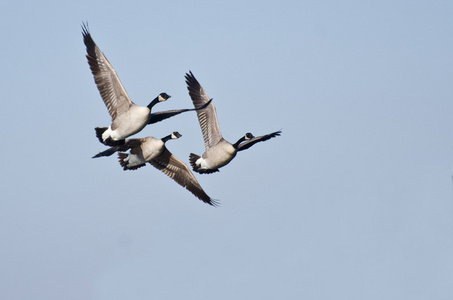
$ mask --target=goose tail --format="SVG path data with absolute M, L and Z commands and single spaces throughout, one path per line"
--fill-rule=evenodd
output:
M 199 166 L 197 166 L 196 162 L 200 157 L 200 156 L 193 153 L 190 153 L 189 158 L 190 165 L 191 165 L 194 171 L 198 172 Z
M 200 156 L 193 153 L 190 153 L 189 157 L 189 161 L 192 167 L 193 171 L 194 171 L 200 174 L 209 174 L 217 172 L 219 172 L 219 170 L 217 168 L 213 169 L 203 169 L 196 163 Z
M 118 154 L 118 160 L 120 164 L 123 168 L 123 170 L 135 170 L 141 167 L 145 166 L 145 164 L 135 165 L 129 165 L 129 154 L 120 152 Z
M 96 127 L 95 129 L 97 137 L 102 144 L 113 147 L 116 146 L 120 146 L 125 144 L 125 140 L 124 139 L 120 140 L 113 140 L 110 136 L 104 140 L 103 135 L 106 130 L 108 130 L 108 128 L 106 127 Z
M 104 139 L 103 141 L 102 135 L 107 129 L 107 127 L 97 127 L 95 128 L 96 134 L 96 136 L 102 144 L 105 144 Z

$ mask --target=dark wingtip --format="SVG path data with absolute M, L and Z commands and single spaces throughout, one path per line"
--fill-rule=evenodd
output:
M 106 156 L 110 156 L 114 153 L 120 150 L 122 148 L 119 146 L 113 146 L 115 147 L 110 147 L 110 148 L 102 152 L 100 152 L 96 155 L 91 158 L 94 158 L 102 157 Z
M 282 129 L 279 130 L 273 133 L 273 137 L 277 136 L 281 136 L 282 130 Z
M 209 202 L 205 202 L 214 207 L 220 207 L 220 200 L 216 199 L 210 199 Z
M 191 71 L 190 70 L 188 71 L 190 72 L 185 74 L 186 84 L 189 85 L 195 84 L 199 84 L 197 80 Z
M 88 23 L 88 21 L 84 21 L 86 22 L 82 22 L 81 28 L 82 26 L 82 32 L 83 36 L 87 36 L 90 35 Z

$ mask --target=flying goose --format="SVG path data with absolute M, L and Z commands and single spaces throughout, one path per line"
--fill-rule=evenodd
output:
M 87 25 L 83 23 L 82 28 L 83 41 L 86 46 L 88 63 L 94 78 L 96 85 L 112 119 L 112 124 L 108 127 L 95 127 L 96 135 L 101 143 L 110 146 L 120 145 L 124 143 L 124 139 L 142 130 L 146 125 L 155 123 L 184 112 L 201 109 L 201 107 L 193 109 L 180 109 L 151 113 L 151 110 L 155 104 L 168 100 L 171 96 L 165 93 L 161 93 L 146 106 L 139 106 L 130 100 L 114 69 L 92 38 Z
M 247 149 L 254 145 L 255 143 L 268 140 L 281 134 L 281 130 L 265 135 L 254 137 L 251 133 L 247 133 L 235 143 L 231 144 L 222 137 L 219 126 L 216 114 L 215 106 L 211 103 L 208 107 L 197 111 L 197 115 L 204 139 L 205 151 L 202 156 L 190 153 L 189 160 L 193 170 L 201 174 L 218 172 L 218 169 L 226 165 L 236 156 L 237 152 Z M 194 76 L 190 70 L 185 76 L 187 85 L 194 107 L 198 107 L 211 101 L 202 87 Z
M 94 158 L 105 156 L 109 156 L 118 151 L 126 151 L 131 149 L 129 154 L 121 152 L 118 153 L 119 162 L 124 170 L 135 170 L 144 166 L 148 162 L 156 168 L 160 170 L 179 184 L 188 190 L 198 198 L 204 202 L 213 206 L 217 206 L 217 201 L 210 198 L 204 191 L 186 164 L 185 164 L 177 158 L 165 147 L 165 143 L 171 139 L 177 139 L 182 136 L 176 131 L 171 134 L 159 139 L 152 137 L 130 139 L 126 139 L 124 144 L 120 145 L 114 146 L 92 157 Z

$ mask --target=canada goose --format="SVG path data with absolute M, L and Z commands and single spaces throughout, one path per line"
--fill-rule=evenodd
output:
M 120 145 L 124 143 L 124 139 L 142 130 L 146 125 L 158 122 L 181 113 L 198 109 L 181 109 L 164 111 L 155 113 L 151 113 L 152 107 L 156 104 L 167 100 L 171 97 L 165 93 L 161 93 L 146 106 L 139 106 L 131 101 L 112 66 L 96 44 L 92 38 L 87 25 L 83 23 L 82 28 L 83 39 L 86 46 L 88 63 L 101 96 L 111 116 L 112 122 L 109 127 L 99 127 L 95 128 L 97 137 L 101 143 L 111 146 Z
M 144 166 L 148 162 L 156 168 L 160 170 L 179 184 L 188 190 L 198 198 L 204 202 L 213 206 L 217 206 L 217 201 L 210 198 L 204 191 L 188 167 L 176 157 L 165 147 L 165 143 L 171 139 L 177 139 L 182 136 L 176 131 L 171 134 L 159 139 L 152 137 L 133 139 L 126 139 L 124 144 L 120 145 L 114 146 L 92 157 L 94 158 L 105 156 L 109 156 L 118 151 L 126 151 L 131 148 L 130 154 L 120 152 L 118 154 L 119 163 L 125 170 L 135 170 Z
M 251 133 L 247 133 L 235 143 L 231 144 L 222 137 L 219 126 L 216 114 L 215 106 L 212 104 L 201 110 L 197 110 L 197 114 L 204 140 L 205 148 L 205 152 L 201 157 L 195 154 L 190 153 L 189 160 L 193 170 L 201 174 L 218 172 L 218 169 L 226 165 L 236 156 L 237 152 L 247 149 L 254 145 L 255 143 L 268 140 L 281 134 L 281 130 L 262 136 L 254 137 Z M 210 99 L 190 70 L 185 76 L 190 96 L 195 107 L 208 103 Z

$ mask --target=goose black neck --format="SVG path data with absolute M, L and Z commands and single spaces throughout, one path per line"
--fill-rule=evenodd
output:
M 240 144 L 246 139 L 244 135 L 243 137 L 242 137 L 234 144 L 233 145 L 233 146 L 236 150 Z
M 164 143 L 171 139 L 172 139 L 172 135 L 171 134 L 164 137 L 161 139 Z
M 147 107 L 151 110 L 153 106 L 157 104 L 159 101 L 157 96 L 156 98 L 151 101 L 148 105 Z

